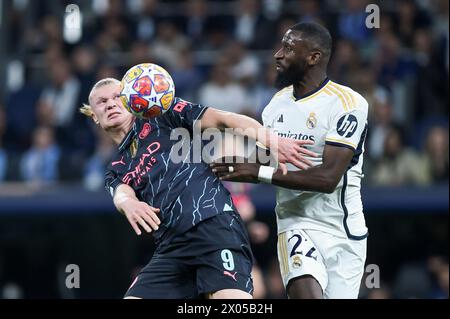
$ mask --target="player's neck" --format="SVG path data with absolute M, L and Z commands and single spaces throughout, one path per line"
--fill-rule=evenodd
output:
M 126 122 L 122 125 L 118 127 L 114 128 L 111 128 L 108 132 L 111 137 L 116 145 L 120 145 L 127 135 L 132 128 L 133 126 L 134 120 L 133 118 L 130 122 Z
M 309 95 L 310 93 L 315 91 L 323 85 L 324 81 L 326 81 L 328 77 L 326 73 L 324 72 L 319 73 L 321 74 L 306 74 L 303 80 L 294 85 L 294 96 L 296 99 L 300 99 L 305 96 Z

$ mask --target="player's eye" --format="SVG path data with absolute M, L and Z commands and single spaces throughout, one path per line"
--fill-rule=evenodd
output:
M 285 51 L 290 53 L 291 52 L 293 51 L 292 47 L 288 46 L 290 45 L 285 45 L 284 47 Z

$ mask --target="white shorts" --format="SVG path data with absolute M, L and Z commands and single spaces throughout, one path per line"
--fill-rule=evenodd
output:
M 329 299 L 354 299 L 358 298 L 361 281 L 363 276 L 366 257 L 366 249 L 367 239 L 358 241 L 339 237 L 317 230 L 306 230 L 297 229 L 287 231 L 278 235 L 278 257 L 280 266 L 280 270 L 285 288 L 291 279 L 306 275 L 311 275 L 316 279 L 322 288 L 324 298 Z

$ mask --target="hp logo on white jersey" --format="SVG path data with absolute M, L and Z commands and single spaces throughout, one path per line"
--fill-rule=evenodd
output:
M 337 133 L 341 136 L 348 138 L 352 136 L 355 132 L 357 128 L 358 124 L 357 119 L 354 115 L 348 114 L 343 116 L 339 119 L 339 120 L 337 124 Z

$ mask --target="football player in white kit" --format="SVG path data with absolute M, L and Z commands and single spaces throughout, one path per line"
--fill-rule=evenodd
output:
M 357 298 L 363 273 L 366 256 L 366 239 L 368 235 L 364 217 L 360 189 L 361 185 L 364 145 L 367 129 L 368 103 L 361 95 L 349 88 L 333 82 L 327 78 L 327 66 L 331 55 L 332 39 L 327 29 L 315 23 L 301 23 L 289 28 L 282 40 L 282 46 L 275 55 L 277 70 L 277 85 L 284 88 L 276 94 L 264 110 L 262 115 L 264 126 L 269 127 L 282 136 L 315 142 L 308 149 L 321 156 L 307 158 L 315 164 L 304 171 L 288 165 L 290 171 L 284 176 L 280 169 L 250 163 L 212 164 L 213 170 L 224 180 L 243 182 L 263 182 L 278 185 L 276 210 L 278 231 L 278 256 L 281 273 L 289 298 Z

